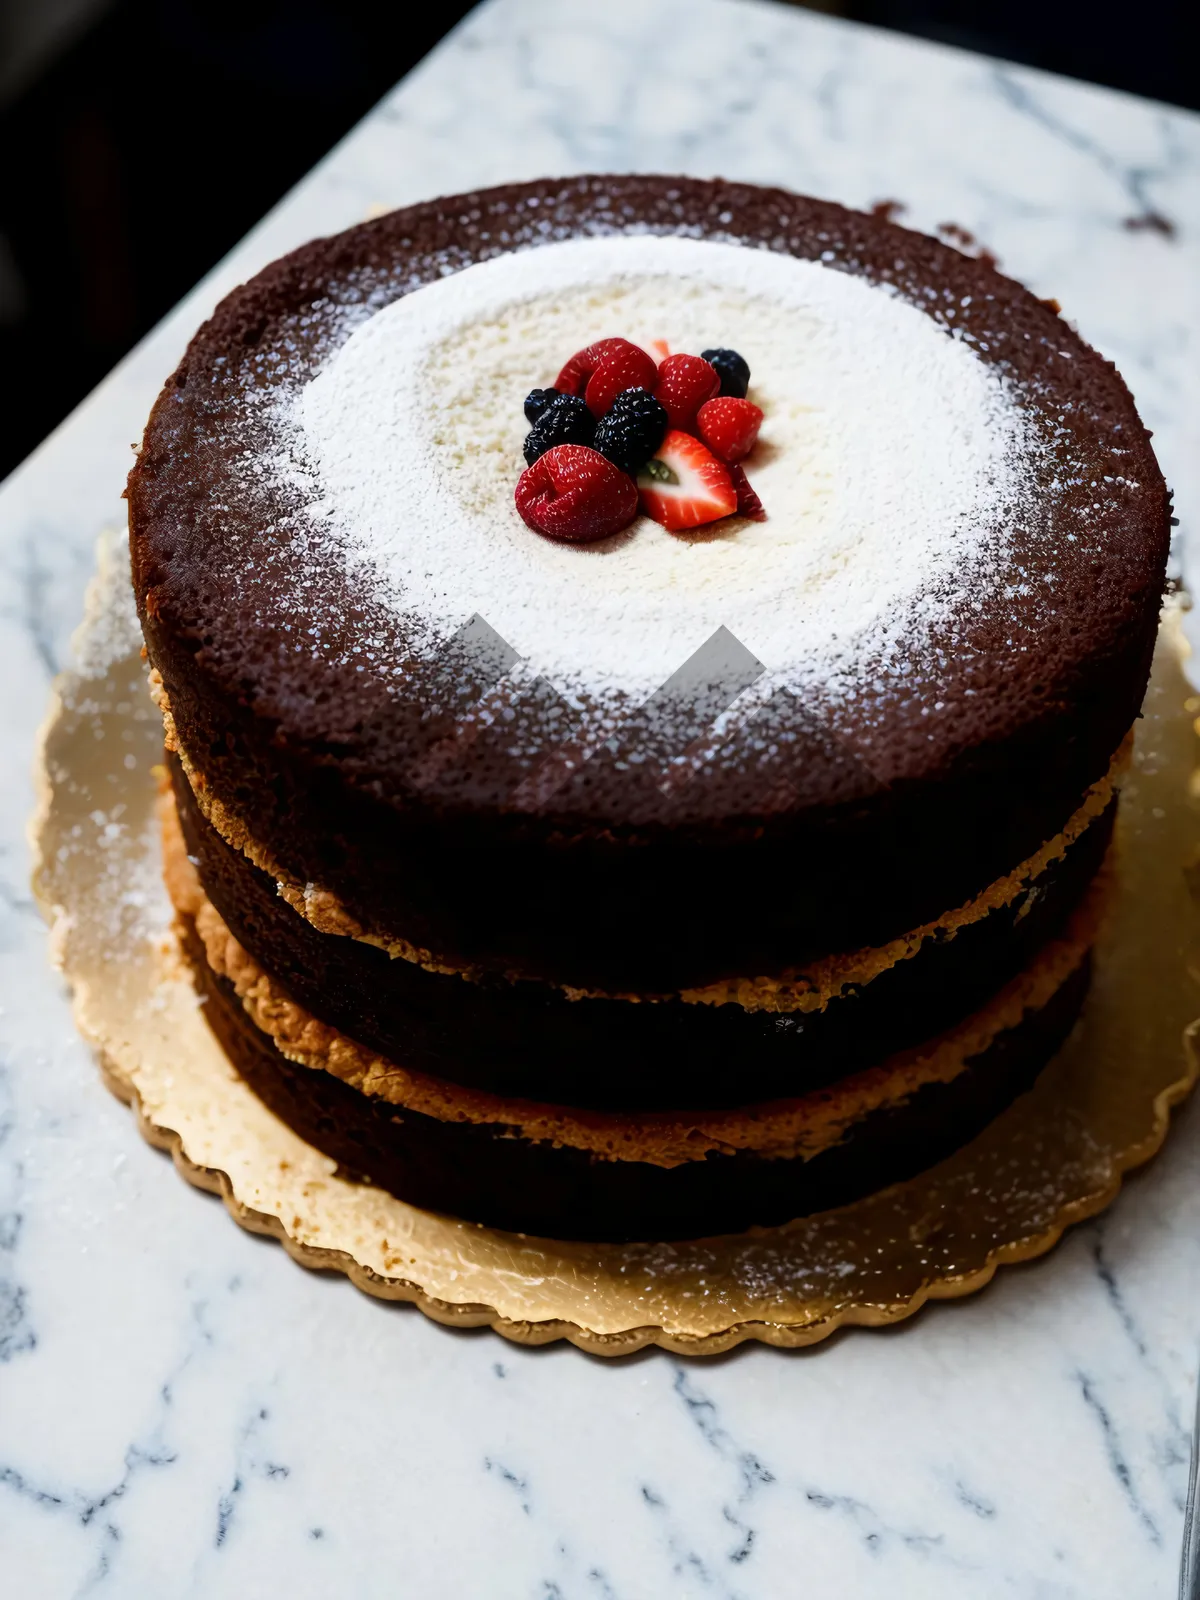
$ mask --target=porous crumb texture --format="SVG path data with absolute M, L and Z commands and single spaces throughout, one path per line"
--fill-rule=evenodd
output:
M 182 838 L 168 816 L 164 836 L 168 889 L 184 923 L 184 943 L 194 929 L 212 973 L 230 986 L 252 1022 L 288 1058 L 312 1070 L 331 1074 L 363 1095 L 444 1122 L 471 1123 L 509 1129 L 530 1142 L 566 1146 L 605 1160 L 637 1161 L 667 1167 L 746 1149 L 769 1159 L 810 1158 L 844 1140 L 863 1119 L 908 1101 L 925 1086 L 955 1080 L 1002 1035 L 1045 1006 L 1087 959 L 1110 891 L 1110 874 L 1100 871 L 1056 938 L 1047 942 L 1029 967 L 1001 987 L 977 1012 L 942 1034 L 869 1069 L 800 1097 L 703 1113 L 692 1110 L 630 1113 L 513 1099 L 447 1082 L 381 1056 L 321 1021 L 296 1002 L 237 941 L 206 896 L 182 848 Z
M 429 203 L 304 247 L 231 295 L 201 332 L 157 403 L 129 488 L 134 581 L 148 648 L 167 689 L 181 745 L 207 788 L 296 882 L 320 884 L 357 918 L 457 961 L 585 986 L 662 990 L 784 969 L 832 952 L 882 944 L 968 900 L 1058 834 L 1133 722 L 1145 686 L 1165 566 L 1170 506 L 1146 436 L 1120 377 L 1049 308 L 986 265 L 890 223 L 776 190 L 668 178 L 608 177 L 547 181 Z M 767 417 L 755 479 L 770 517 L 682 543 L 641 520 L 610 548 L 559 550 L 519 524 L 506 494 L 520 469 L 521 399 L 582 342 L 608 332 L 742 348 Z M 654 694 L 718 635 L 698 696 Z
M 185 917 L 182 932 L 209 1023 L 243 1079 L 277 1116 L 340 1163 L 344 1173 L 358 1175 L 417 1206 L 522 1233 L 562 1238 L 617 1240 L 695 1238 L 831 1210 L 922 1172 L 968 1142 L 1030 1085 L 1076 1021 L 1090 978 L 1090 959 L 1081 962 L 1040 1009 L 1030 1010 L 947 1082 L 927 1081 L 908 1097 L 859 1118 L 844 1139 L 807 1156 L 765 1155 L 754 1149 L 732 1148 L 670 1165 L 639 1159 L 598 1159 L 591 1151 L 548 1138 L 527 1138 L 509 1123 L 448 1119 L 397 1108 L 325 1070 L 293 1061 L 251 1018 L 231 984 L 208 965 L 203 945 Z
M 1062 859 L 1097 819 L 1108 813 L 1110 828 L 1120 784 L 1130 763 L 1134 735 L 1132 729 L 1114 756 L 1108 772 L 1086 791 L 1082 803 L 1059 834 L 1046 841 L 1036 853 L 965 903 L 877 948 L 832 953 L 802 969 L 792 967 L 771 975 L 741 975 L 673 994 L 648 991 L 621 994 L 567 984 L 553 985 L 568 999 L 621 999 L 639 1002 L 680 1001 L 688 1005 L 719 1006 L 733 1004 L 744 1009 L 776 1012 L 821 1011 L 837 996 L 857 991 L 881 973 L 919 953 L 930 942 L 951 939 L 961 930 L 999 910 L 1019 907 L 1031 893 L 1037 897 L 1043 873 Z M 461 976 L 473 982 L 520 982 L 520 973 L 493 973 L 420 949 L 388 928 L 364 926 L 330 891 L 315 883 L 296 881 L 209 789 L 177 740 L 170 706 L 157 671 L 150 672 L 151 692 L 163 718 L 166 746 L 181 810 L 198 813 L 208 828 L 271 884 L 272 891 L 317 932 L 357 940 L 430 973 Z
M 172 775 L 183 839 L 207 897 L 233 936 L 277 989 L 327 1028 L 405 1069 L 492 1094 L 594 1109 L 695 1111 L 803 1095 L 854 1076 L 959 1024 L 1027 966 L 1067 926 L 1106 855 L 1115 814 L 1115 802 L 1012 900 L 993 905 L 978 918 L 892 951 L 861 952 L 857 978 L 832 994 L 783 994 L 779 999 L 820 999 L 815 1009 L 779 1010 L 745 1005 L 731 993 L 719 1003 L 696 1004 L 683 997 L 572 997 L 554 985 L 432 971 L 360 939 L 315 929 L 240 852 L 230 847 L 204 819 L 177 764 Z

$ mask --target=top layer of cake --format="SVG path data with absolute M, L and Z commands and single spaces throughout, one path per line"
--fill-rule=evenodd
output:
M 761 971 L 895 935 L 968 898 L 1054 836 L 1107 765 L 1141 702 L 1156 625 L 1168 537 L 1168 495 L 1123 382 L 1053 311 L 987 265 L 881 220 L 775 190 L 662 178 L 616 177 L 543 182 L 418 206 L 305 247 L 232 294 L 198 335 L 156 406 L 129 489 L 135 582 L 151 658 L 162 673 L 182 743 L 212 796 L 289 876 L 328 888 L 361 919 L 431 949 L 507 967 L 651 988 Z M 606 335 L 742 350 L 766 418 L 752 473 L 769 515 L 762 525 L 729 520 L 681 540 L 642 520 L 604 546 L 557 548 L 521 524 L 512 508 L 526 394 L 590 338 Z

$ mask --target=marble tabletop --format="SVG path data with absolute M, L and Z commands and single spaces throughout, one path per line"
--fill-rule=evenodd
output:
M 120 521 L 122 482 L 152 398 L 196 324 L 224 291 L 285 249 L 384 207 L 501 180 L 575 171 L 643 169 L 770 181 L 861 206 L 897 199 L 914 227 L 964 226 L 1119 364 L 1154 432 L 1184 527 L 1200 527 L 1200 120 L 1187 113 L 768 3 L 733 0 L 489 0 L 360 125 L 98 389 L 0 491 L 0 1571 L 0 1592 L 25 1597 L 491 1597 L 554 1600 L 810 1595 L 872 1600 L 1149 1600 L 1174 1593 L 1200 1326 L 1200 1102 L 1183 1113 L 1163 1156 L 1106 1215 L 969 1302 L 934 1307 L 889 1333 L 850 1332 L 804 1354 L 747 1346 L 725 1359 L 693 1364 L 655 1352 L 609 1365 L 562 1345 L 526 1352 L 489 1332 L 453 1333 L 295 1266 L 276 1245 L 246 1235 L 142 1142 L 76 1036 L 27 885 L 31 750 L 51 678 L 65 660 L 99 530 Z

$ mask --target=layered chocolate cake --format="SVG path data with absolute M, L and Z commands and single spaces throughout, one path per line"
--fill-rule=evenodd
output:
M 400 211 L 298 249 L 225 299 L 157 400 L 128 489 L 134 583 L 169 753 L 164 840 L 181 937 L 216 1036 L 266 1105 L 342 1166 L 412 1202 L 505 1229 L 599 1239 L 686 1237 L 767 1224 L 842 1204 L 923 1170 L 969 1141 L 1031 1083 L 1077 1020 L 1111 871 L 1117 793 L 1154 648 L 1169 536 L 1169 497 L 1125 384 L 1056 312 L 987 264 L 872 215 L 762 187 L 658 177 L 587 177 L 495 189 Z

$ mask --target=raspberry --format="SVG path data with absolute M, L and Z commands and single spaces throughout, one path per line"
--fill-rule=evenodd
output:
M 531 465 L 545 452 L 558 445 L 591 445 L 595 430 L 595 422 L 584 401 L 577 396 L 555 393 L 553 398 L 541 411 L 524 444 L 524 454 L 527 464 Z
M 579 395 L 586 387 L 587 381 L 605 358 L 622 348 L 638 348 L 623 338 L 608 338 L 595 342 L 576 353 L 561 370 L 554 384 L 555 389 L 571 395 Z
M 730 396 L 720 396 L 704 402 L 697 413 L 696 424 L 699 435 L 714 453 L 728 463 L 739 461 L 749 453 L 756 441 L 763 418 L 763 411 L 747 399 Z
M 720 395 L 741 398 L 746 395 L 750 378 L 750 369 L 744 358 L 732 349 L 714 348 L 702 352 L 702 357 L 713 365 L 720 377 Z
M 728 466 L 728 471 L 737 499 L 737 513 L 751 520 L 760 521 L 767 520 L 767 515 L 757 494 L 751 486 L 741 465 L 736 463 Z
M 563 444 L 546 451 L 520 477 L 515 492 L 516 507 L 528 526 L 552 539 L 575 543 L 598 540 L 621 531 L 635 519 L 638 509 L 638 490 L 632 479 L 599 453 L 581 445 Z
M 593 447 L 624 472 L 634 475 L 657 452 L 667 430 L 668 421 L 665 409 L 644 387 L 628 388 L 617 396 L 608 412 L 597 425 Z
M 670 427 L 675 430 L 692 431 L 699 406 L 717 395 L 720 385 L 719 375 L 707 361 L 693 355 L 677 354 L 667 356 L 659 367 L 654 394 L 667 411 Z
M 585 401 L 593 416 L 599 419 L 606 415 L 616 398 L 627 389 L 640 388 L 652 391 L 658 379 L 658 368 L 652 357 L 635 345 L 630 344 L 606 355 L 587 382 L 585 393 Z

